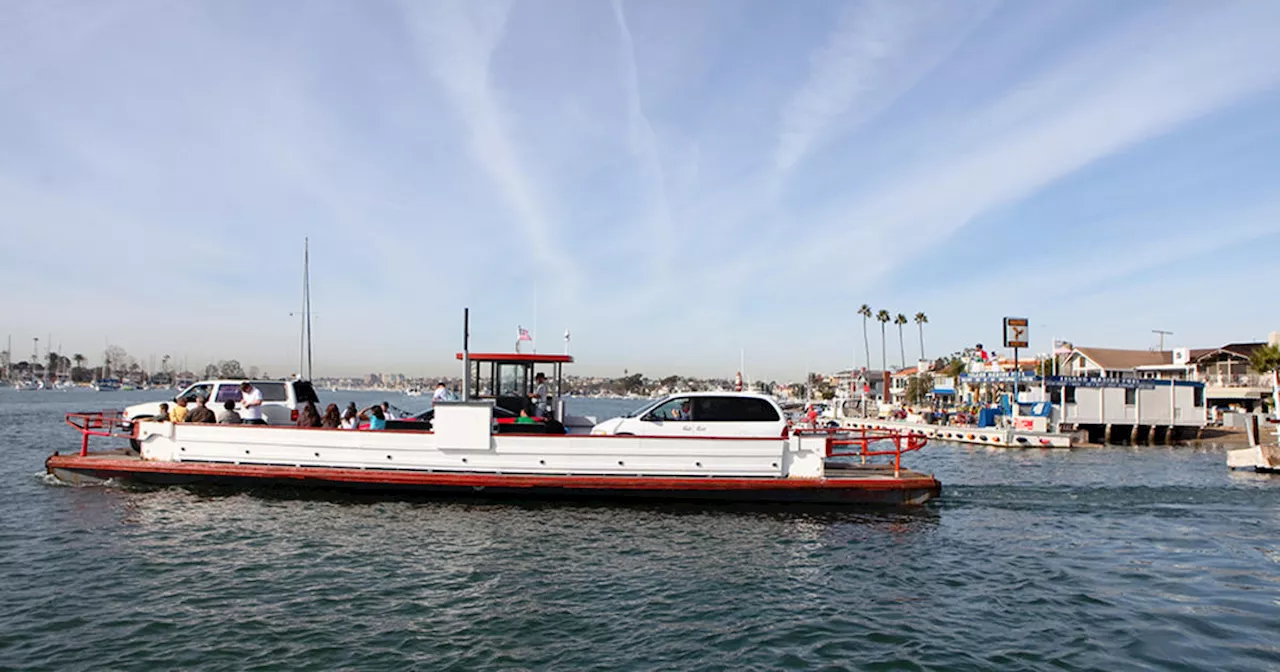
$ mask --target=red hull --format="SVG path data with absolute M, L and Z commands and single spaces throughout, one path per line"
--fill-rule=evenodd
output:
M 839 504 L 920 504 L 940 495 L 941 485 L 934 477 L 905 470 L 898 479 L 881 467 L 835 469 L 830 477 L 814 480 L 757 478 L 525 475 L 251 465 L 241 464 L 144 461 L 134 456 L 91 454 L 87 456 L 53 455 L 46 462 L 47 471 L 65 480 L 122 479 L 158 485 L 209 483 L 243 486 L 278 485 L 369 490 L 374 489 L 454 495 L 574 498 L 639 498 L 663 500 L 705 500 Z

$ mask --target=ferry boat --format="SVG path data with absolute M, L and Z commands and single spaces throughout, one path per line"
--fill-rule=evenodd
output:
M 71 413 L 66 420 L 83 436 L 78 454 L 54 454 L 46 460 L 47 472 L 72 483 L 119 479 L 155 484 L 219 483 L 243 486 L 271 485 L 420 492 L 436 495 L 723 501 L 784 503 L 916 505 L 939 496 L 941 488 L 937 478 L 901 467 L 903 454 L 921 449 L 928 441 L 923 436 L 894 431 L 845 434 L 833 430 L 784 428 L 771 436 L 718 432 L 715 417 L 672 419 L 666 422 L 688 425 L 687 432 L 650 436 L 573 432 L 591 426 L 591 420 L 566 416 L 560 397 L 563 365 L 574 361 L 569 355 L 497 354 L 473 355 L 464 351 L 464 400 L 438 403 L 421 416 L 387 422 L 386 430 L 351 430 L 273 426 L 196 424 L 145 420 L 131 423 L 114 413 Z M 552 370 L 554 396 L 535 406 L 531 401 L 536 367 Z M 89 440 L 96 435 L 128 439 L 130 449 L 89 451 Z M 889 458 L 889 464 L 875 464 L 876 458 Z M 495 396 L 480 396 L 485 389 L 495 391 Z

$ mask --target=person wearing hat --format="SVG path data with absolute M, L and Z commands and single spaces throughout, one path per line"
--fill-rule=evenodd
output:
M 544 373 L 539 372 L 535 375 L 534 382 L 534 388 L 530 396 L 533 403 L 536 415 L 540 417 L 545 417 L 549 409 L 549 394 Z

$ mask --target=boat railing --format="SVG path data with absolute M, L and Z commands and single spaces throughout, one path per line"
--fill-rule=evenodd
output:
M 121 411 L 113 411 L 81 412 L 66 413 L 65 422 L 79 431 L 82 436 L 80 456 L 87 456 L 90 436 L 97 436 L 130 439 L 134 438 L 132 424 L 125 419 Z
M 922 432 L 891 429 L 881 429 L 834 427 L 830 428 L 803 428 L 794 430 L 795 433 L 806 435 L 826 435 L 826 457 L 860 457 L 862 464 L 866 464 L 869 457 L 886 456 L 893 456 L 894 476 L 899 478 L 901 470 L 901 458 L 903 453 L 917 451 L 926 446 L 929 440 Z M 883 442 L 891 442 L 893 449 L 872 449 L 873 444 L 878 444 Z M 857 447 L 857 450 L 848 450 L 843 447 Z

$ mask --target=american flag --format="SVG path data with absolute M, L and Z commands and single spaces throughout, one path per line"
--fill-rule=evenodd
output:
M 528 330 L 522 327 L 518 326 L 517 329 L 517 341 L 531 341 L 533 340 Z

